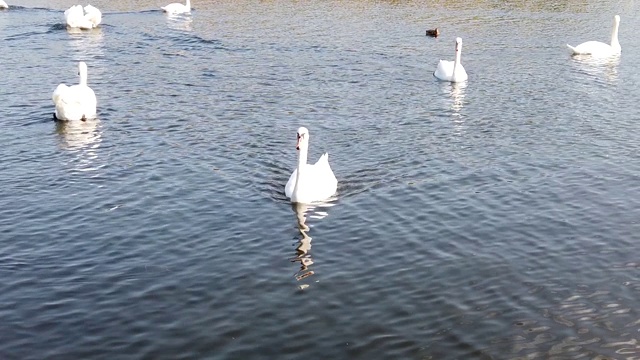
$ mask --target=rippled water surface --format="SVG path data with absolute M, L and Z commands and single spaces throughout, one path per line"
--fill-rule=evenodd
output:
M 62 25 L 63 10 L 74 3 L 28 0 L 0 13 L 0 195 L 0 359 L 637 359 L 640 355 L 640 222 L 640 168 L 637 147 L 640 142 L 640 61 L 638 9 L 632 1 L 427 2 L 395 1 L 195 1 L 192 15 L 169 18 L 157 10 L 163 2 L 95 1 L 104 14 L 102 26 L 92 31 L 70 32 Z M 296 163 L 295 132 L 300 125 L 310 128 L 310 162 L 326 151 L 339 182 L 337 198 L 319 206 L 291 206 L 282 190 Z M 89 64 L 89 83 L 98 97 L 98 119 L 76 123 L 54 123 L 51 93 L 60 82 L 76 83 L 78 60 Z M 608 41 L 614 14 L 621 14 L 622 57 L 600 62 L 570 57 L 565 45 L 591 40 Z M 454 37 L 463 37 L 462 61 L 469 75 L 468 84 L 439 83 L 432 75 L 439 59 L 454 59 Z M 438 39 L 424 37 L 424 30 L 438 26 L 442 33 Z

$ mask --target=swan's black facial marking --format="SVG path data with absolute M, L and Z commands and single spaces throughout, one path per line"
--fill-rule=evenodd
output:
M 300 150 L 300 144 L 303 139 L 305 134 L 303 132 L 302 134 L 298 133 L 297 136 L 297 141 L 296 150 Z

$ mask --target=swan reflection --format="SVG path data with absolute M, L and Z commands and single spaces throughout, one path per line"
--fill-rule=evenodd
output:
M 618 66 L 620 62 L 620 55 L 617 55 L 606 58 L 600 58 L 587 55 L 575 55 L 571 57 L 573 63 L 580 72 L 598 78 L 602 78 L 607 81 L 613 83 L 617 82 L 618 78 Z
M 313 205 L 297 203 L 292 203 L 292 209 L 296 215 L 297 220 L 298 230 L 301 236 L 296 245 L 296 255 L 290 260 L 293 262 L 298 262 L 300 266 L 299 270 L 296 272 L 295 277 L 297 281 L 300 281 L 314 275 L 315 272 L 309 267 L 315 263 L 310 253 L 311 247 L 312 237 L 309 236 L 310 227 L 307 223 L 307 218 L 318 219 L 322 219 L 328 215 L 324 208 L 332 206 L 334 205 L 330 203 L 317 204 Z M 308 287 L 307 283 L 299 286 L 302 289 Z
M 56 121 L 56 133 L 58 134 L 61 141 L 61 147 L 68 149 L 83 149 L 87 148 L 94 149 L 98 147 L 101 140 L 101 135 L 99 129 L 99 120 L 93 119 L 94 120 L 80 121 Z
M 463 117 L 461 113 L 463 106 L 464 108 L 465 100 L 464 102 L 467 83 L 463 82 L 461 83 L 442 83 L 442 92 L 450 97 L 450 103 L 449 107 L 451 111 L 451 114 L 454 127 L 457 132 L 462 132 L 464 123 Z
M 465 92 L 467 85 L 466 81 L 463 83 L 451 83 L 450 85 L 449 94 L 452 100 L 451 107 L 455 115 L 460 116 L 460 112 L 464 105 Z
M 82 58 L 93 58 L 103 55 L 103 37 L 102 28 L 99 27 L 91 30 L 82 30 L 75 28 L 67 28 L 71 40 L 70 45 L 77 53 Z
M 167 25 L 170 29 L 179 31 L 192 32 L 192 19 L 189 15 L 183 14 L 170 14 L 166 17 Z

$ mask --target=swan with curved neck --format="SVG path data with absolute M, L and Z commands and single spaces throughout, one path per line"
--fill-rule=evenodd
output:
M 621 52 L 621 47 L 618 38 L 618 32 L 620 20 L 620 16 L 615 14 L 611 36 L 611 40 L 610 44 L 597 41 L 587 41 L 575 47 L 567 44 L 568 48 L 572 51 L 572 55 L 590 55 L 594 57 L 607 57 L 620 54 Z
M 285 194 L 294 203 L 310 203 L 324 200 L 334 195 L 337 189 L 337 180 L 328 162 L 328 153 L 324 153 L 315 164 L 307 164 L 309 140 L 309 133 L 308 129 L 304 127 L 300 127 L 297 132 L 297 138 L 298 162 L 297 167 L 291 175 L 285 187 Z
M 78 67 L 79 75 L 80 79 L 79 84 L 71 86 L 60 84 L 55 90 L 52 95 L 52 99 L 55 106 L 55 117 L 59 120 L 84 120 L 91 119 L 96 117 L 96 112 L 97 100 L 94 92 L 87 84 L 87 65 L 83 62 L 79 62 Z
M 461 63 L 462 40 L 459 36 L 457 39 L 456 37 L 455 48 L 456 53 L 455 57 L 455 61 L 440 60 L 437 67 L 436 71 L 434 72 L 434 76 L 439 79 L 444 81 L 457 82 L 462 82 L 467 80 L 468 76 L 464 67 Z
M 176 14 L 189 13 L 191 10 L 190 0 L 186 0 L 186 4 L 176 3 L 172 3 L 166 6 L 160 8 L 164 11 L 169 14 Z

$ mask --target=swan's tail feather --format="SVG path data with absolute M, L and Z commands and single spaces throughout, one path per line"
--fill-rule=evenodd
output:
M 573 54 L 579 54 L 579 51 L 574 47 L 568 44 L 567 43 L 567 47 L 571 50 Z

